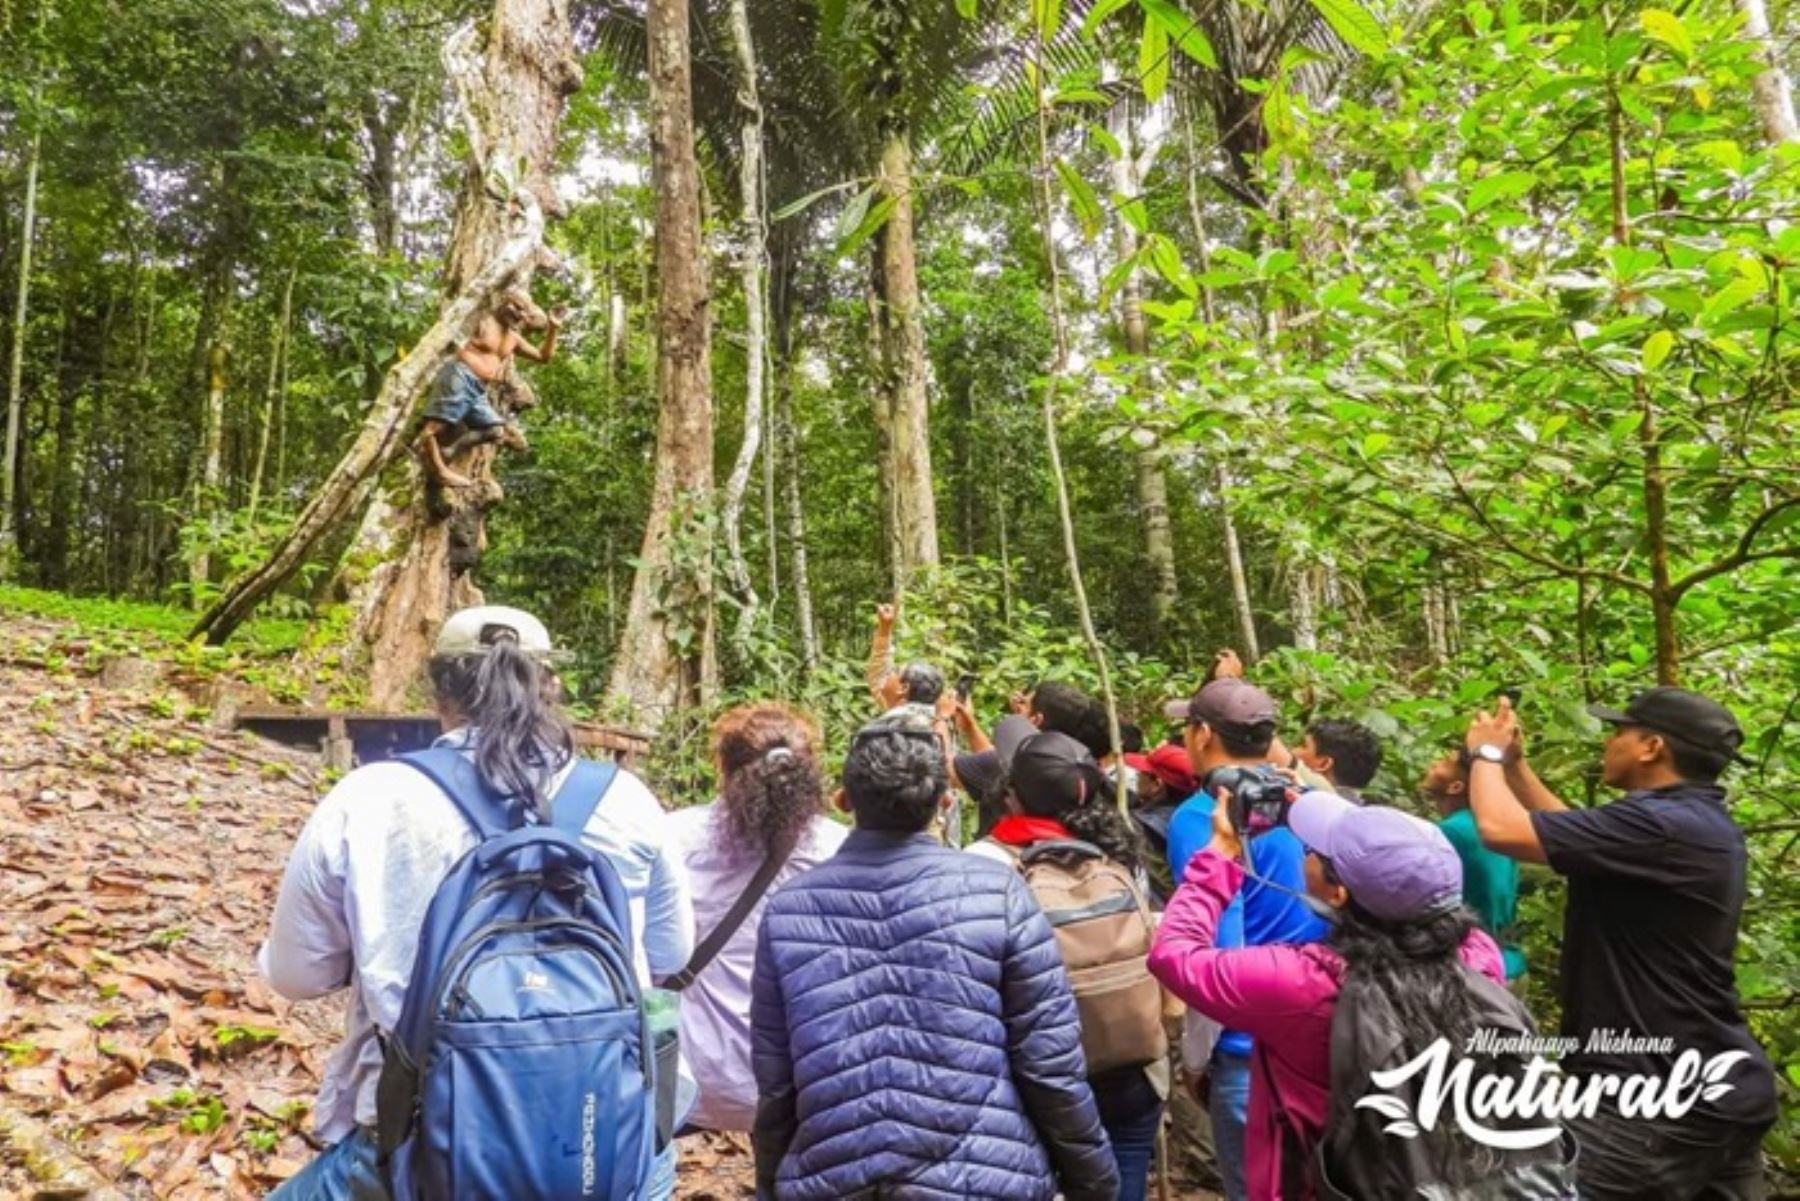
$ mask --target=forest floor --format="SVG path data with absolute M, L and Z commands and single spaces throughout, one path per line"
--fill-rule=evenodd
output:
M 12 615 L 0 624 L 0 967 L 8 987 L 0 991 L 0 1198 L 154 1198 L 187 1201 L 260 1197 L 317 1153 L 307 1118 L 323 1065 L 342 1028 L 342 998 L 294 1006 L 270 992 L 253 965 L 289 848 L 328 780 L 317 755 L 215 728 L 203 703 L 213 681 L 187 668 L 157 661 L 155 649 L 49 617 Z M 684 1141 L 678 1198 L 721 1201 L 752 1195 L 748 1141 L 734 1136 Z M 1180 1190 L 1177 1199 L 1211 1196 Z

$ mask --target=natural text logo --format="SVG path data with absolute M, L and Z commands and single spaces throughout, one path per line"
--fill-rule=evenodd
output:
M 1475 1075 L 1477 1060 L 1463 1056 L 1452 1061 L 1451 1041 L 1441 1037 L 1417 1057 L 1397 1068 L 1372 1073 L 1371 1082 L 1380 1090 L 1390 1090 L 1418 1078 L 1416 1115 L 1403 1098 L 1381 1091 L 1365 1095 L 1355 1103 L 1390 1119 L 1383 1132 L 1409 1139 L 1436 1128 L 1448 1104 L 1458 1128 L 1472 1140 L 1504 1150 L 1520 1150 L 1544 1146 L 1560 1137 L 1562 1122 L 1593 1116 L 1603 1101 L 1611 1097 L 1624 1117 L 1680 1119 L 1700 1101 L 1711 1101 L 1734 1088 L 1723 1079 L 1748 1053 L 1733 1050 L 1702 1060 L 1700 1052 L 1690 1049 L 1679 1054 L 1668 1076 L 1595 1074 L 1579 1079 L 1563 1076 L 1556 1065 L 1533 1053 L 1522 1073 Z M 1498 1128 L 1485 1123 L 1522 1121 L 1547 1124 Z

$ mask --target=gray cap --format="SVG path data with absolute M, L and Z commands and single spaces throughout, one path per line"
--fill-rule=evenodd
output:
M 1278 722 L 1278 712 L 1274 702 L 1267 692 L 1241 678 L 1227 677 L 1214 680 L 1206 684 L 1189 699 L 1167 703 L 1164 708 L 1165 716 L 1173 720 L 1217 726 L 1250 726 Z
M 463 609 L 451 615 L 439 632 L 433 651 L 433 657 L 453 657 L 484 654 L 498 641 L 511 641 L 520 650 L 539 659 L 552 657 L 554 652 L 547 629 L 537 618 L 522 610 L 505 606 L 476 606 Z

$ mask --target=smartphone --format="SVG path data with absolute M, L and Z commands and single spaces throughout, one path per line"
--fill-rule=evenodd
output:
M 957 683 L 955 691 L 958 700 L 963 703 L 967 703 L 971 695 L 976 678 L 971 674 L 964 674 Z
M 1518 685 L 1511 685 L 1499 690 L 1498 696 L 1507 700 L 1512 708 L 1516 710 L 1521 702 L 1523 687 Z

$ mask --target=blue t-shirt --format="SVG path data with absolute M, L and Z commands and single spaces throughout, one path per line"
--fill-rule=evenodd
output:
M 1329 927 L 1296 897 L 1248 879 L 1221 916 L 1215 945 L 1224 949 L 1282 943 L 1296 944 L 1323 940 Z M 1305 893 L 1304 845 L 1291 831 L 1281 827 L 1253 837 L 1247 845 L 1251 871 L 1257 876 L 1300 893 Z M 1211 841 L 1214 798 L 1201 792 L 1182 804 L 1170 820 L 1168 839 L 1169 865 L 1179 888 L 1190 859 Z M 1218 1048 L 1230 1054 L 1247 1056 L 1254 1046 L 1249 1034 L 1227 1029 L 1219 1037 Z

